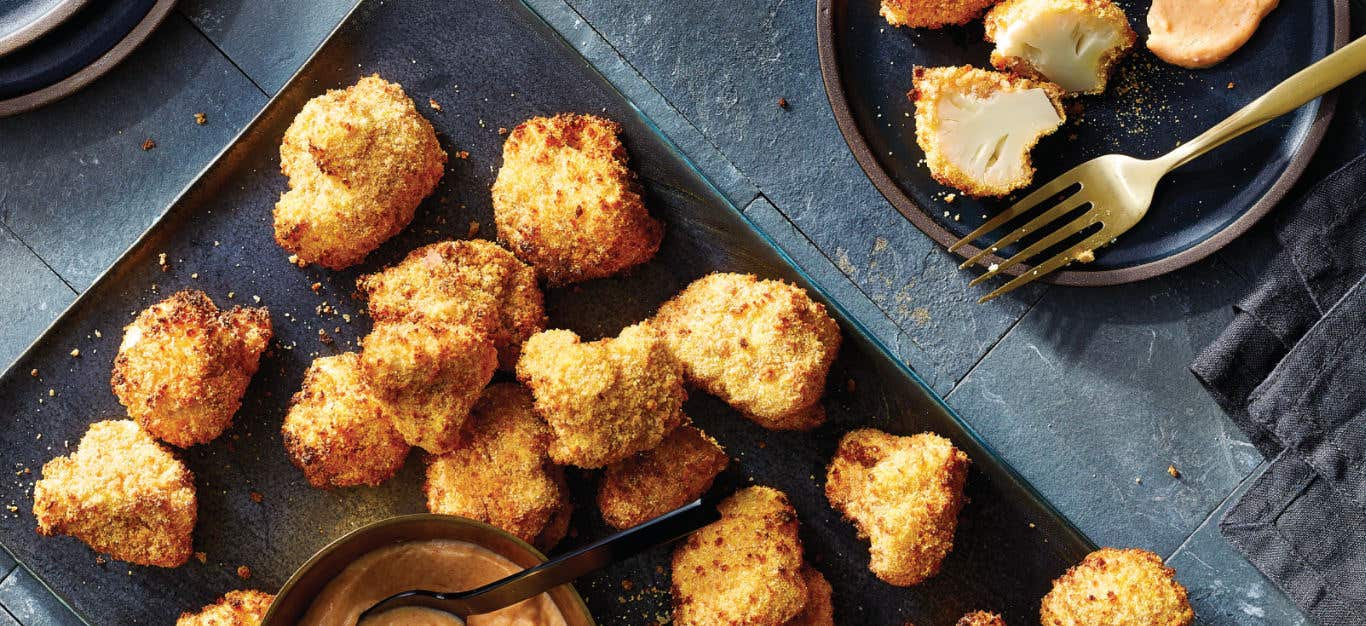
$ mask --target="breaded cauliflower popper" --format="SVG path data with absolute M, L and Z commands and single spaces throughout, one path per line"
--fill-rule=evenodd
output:
M 551 462 L 548 453 L 550 432 L 543 420 L 534 413 L 532 395 L 521 385 L 506 383 L 488 387 L 474 409 L 467 427 L 469 434 L 457 448 L 443 455 L 429 458 L 425 488 L 428 510 L 433 513 L 469 517 L 498 527 L 546 551 L 553 547 L 565 534 L 552 523 L 571 508 L 562 468 Z
M 377 323 L 415 318 L 470 327 L 490 335 L 497 349 L 500 369 L 514 369 L 522 345 L 531 335 L 544 329 L 546 320 L 542 295 L 533 269 L 495 243 L 484 240 L 438 242 L 413 250 L 399 263 L 382 271 L 362 277 L 357 282 L 358 290 L 367 297 L 369 312 Z
M 627 153 L 618 136 L 622 128 L 616 122 L 592 115 L 564 114 L 530 119 L 512 130 L 504 146 L 504 162 L 491 191 L 499 240 L 532 266 L 553 286 L 609 276 L 651 259 L 662 240 L 663 225 L 649 215 L 643 204 L 634 173 L 627 166 Z
M 822 304 L 815 302 L 802 289 L 779 280 L 761 280 L 747 274 L 715 273 L 693 282 L 684 291 L 662 305 L 650 324 L 660 330 L 674 355 L 683 363 L 688 380 L 717 396 L 767 428 L 785 430 L 814 428 L 825 420 L 824 410 L 819 403 L 824 391 L 826 376 L 842 342 L 839 328 Z
M 833 613 L 833 591 L 829 583 L 819 571 L 808 564 L 803 566 L 801 573 L 808 590 L 808 600 L 802 611 L 796 616 L 787 622 L 785 626 L 834 626 Z
M 908 95 L 915 104 L 916 139 L 926 155 L 926 161 L 933 179 L 971 196 L 1002 196 L 1030 184 L 1034 175 L 1030 152 L 1040 138 L 1053 133 L 1066 119 L 1060 99 L 1064 92 L 1056 85 L 967 66 L 930 68 L 916 66 L 913 76 L 914 88 Z
M 604 520 L 613 527 L 623 529 L 638 525 L 682 506 L 702 496 L 711 486 L 714 479 L 728 464 L 729 460 L 721 446 L 707 434 L 689 423 L 675 429 L 658 446 L 606 467 L 599 486 L 597 501 Z
M 124 329 L 124 336 L 114 363 L 111 384 L 113 391 L 133 419 L 154 436 L 179 447 L 205 443 L 217 437 L 229 426 L 252 376 L 257 372 L 260 357 L 273 335 L 268 311 L 263 308 L 237 308 L 222 312 L 203 291 L 180 291 L 147 309 Z
M 965 615 L 956 622 L 955 626 L 1006 626 L 1006 623 L 1000 615 L 984 611 L 976 611 Z
M 1131 548 L 1127 549 L 1103 548 L 1088 555 L 1081 564 L 1071 568 L 1053 583 L 1053 589 L 1042 599 L 1040 617 L 1043 626 L 1088 626 L 1099 624 L 1110 626 L 1188 626 L 1194 622 L 1194 614 L 1189 602 L 1186 589 L 1175 579 L 1174 570 L 1164 565 L 1161 558 L 1149 551 Z
M 492 341 L 485 335 L 468 327 L 419 320 L 377 323 L 364 339 L 360 362 L 362 376 L 389 410 L 394 426 L 407 442 L 434 454 L 447 452 L 457 445 L 470 410 L 497 368 L 497 352 Z
M 177 621 L 175 626 L 258 626 L 265 615 L 274 599 L 273 595 L 255 590 L 235 590 L 227 593 L 218 602 L 206 606 L 197 613 L 183 612 Z
M 276 243 L 297 256 L 299 263 L 316 263 L 330 269 L 341 269 L 361 262 L 367 254 L 408 225 L 422 199 L 431 193 L 441 177 L 447 158 L 430 123 L 420 115 L 400 86 L 372 75 L 345 89 L 330 91 L 307 102 L 286 131 L 280 150 L 282 173 L 289 178 L 290 189 L 282 195 L 273 212 Z
M 923 433 L 907 437 L 891 435 L 874 429 L 861 429 L 845 434 L 828 469 L 826 495 L 833 507 L 854 523 L 860 536 L 870 540 L 870 570 L 886 583 L 899 586 L 914 585 L 938 573 L 942 561 L 952 549 L 958 514 L 964 503 L 963 491 L 969 462 L 967 455 L 954 447 L 948 440 L 933 433 Z
M 548 330 L 535 335 L 524 345 L 516 376 L 533 391 L 536 411 L 546 420 L 552 431 L 549 455 L 558 463 L 593 469 L 623 460 L 636 453 L 653 448 L 682 421 L 681 405 L 687 396 L 683 386 L 682 368 L 654 329 L 640 324 L 624 328 L 618 336 L 584 344 L 572 330 Z
M 798 517 L 783 492 L 768 487 L 756 486 L 739 491 L 720 504 L 721 519 L 689 536 L 674 552 L 672 562 L 673 623 L 679 626 L 712 626 L 719 625 L 782 626 L 798 616 L 809 603 L 809 589 L 803 574 L 803 546 L 798 534 Z
M 984 10 L 1000 0 L 882 0 L 880 14 L 890 24 L 898 27 L 902 26 L 936 28 L 948 25 L 963 25 L 981 15 Z
M 34 485 L 34 513 L 39 534 L 50 536 L 62 534 L 75 536 L 96 551 L 130 563 L 173 568 L 185 563 L 192 551 L 192 533 L 197 517 L 196 492 L 191 472 L 176 457 L 131 420 L 97 422 L 85 433 L 73 454 L 54 458 L 42 467 L 42 478 Z
M 316 488 L 348 487 L 361 485 L 376 486 L 393 477 L 403 465 L 410 447 L 394 427 L 387 407 L 378 400 L 361 376 L 359 356 L 354 352 L 315 359 L 304 375 L 302 387 L 293 397 L 282 427 L 283 442 L 290 460 L 303 471 L 309 483 Z
M 1031 78 L 1053 82 L 1069 93 L 1099 94 L 1103 92 L 1112 69 L 1135 44 L 1137 38 L 1122 9 L 1110 0 L 1006 0 L 989 11 L 985 19 L 985 38 L 996 45 L 990 57 L 993 67 Z

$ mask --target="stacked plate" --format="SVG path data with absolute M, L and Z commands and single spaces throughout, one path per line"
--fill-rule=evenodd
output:
M 0 116 L 12 115 L 38 107 L 70 94 L 107 72 L 147 38 L 166 16 L 174 4 L 174 0 L 123 0 L 116 2 L 77 0 L 0 0 Z

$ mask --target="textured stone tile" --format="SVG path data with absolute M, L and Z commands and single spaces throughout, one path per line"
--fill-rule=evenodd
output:
M 263 89 L 272 95 L 280 89 L 356 4 L 356 0 L 277 0 L 266 2 L 243 0 L 188 0 L 180 3 L 179 10 L 185 15 Z
M 0 580 L 6 575 L 16 566 L 16 562 L 13 557 L 4 547 L 0 546 Z
M 1207 262 L 1139 285 L 1089 289 L 1053 288 L 950 394 L 948 402 L 1045 496 L 1098 544 L 1145 547 L 1169 555 L 1261 460 L 1257 453 L 1186 369 L 1194 354 L 1216 336 L 1231 318 L 1230 302 L 1244 291 L 1247 285 L 1224 265 Z M 1181 472 L 1180 480 L 1166 474 L 1169 463 Z
M 0 606 L 0 626 L 23 626 L 2 606 Z
M 689 3 L 685 11 L 664 0 L 571 0 L 571 5 L 654 87 L 742 172 L 920 346 L 953 376 L 961 376 L 1029 307 L 1044 288 L 1034 287 L 983 307 L 974 302 L 985 290 L 966 288 L 966 275 L 956 270 L 956 263 L 891 207 L 861 172 L 838 131 L 821 86 L 814 28 L 815 3 L 762 0 Z M 789 102 L 787 110 L 776 105 L 780 96 Z M 657 115 L 651 107 L 642 105 L 647 115 Z
M 948 392 L 954 381 L 917 345 L 902 331 L 861 291 L 788 220 L 764 196 L 756 199 L 744 210 L 745 214 L 773 239 L 788 256 L 857 321 L 899 358 L 913 369 L 940 395 Z
M 172 14 L 147 43 L 107 75 L 75 95 L 37 111 L 0 120 L 0 219 L 75 288 L 84 289 L 149 226 L 182 188 L 214 157 L 263 105 L 266 97 L 183 17 Z M 195 124 L 195 112 L 206 112 L 207 124 Z M 157 144 L 148 151 L 140 147 L 150 137 Z M 269 207 L 243 207 L 267 211 Z
M 82 626 L 84 623 L 25 568 L 19 567 L 0 583 L 0 604 L 22 624 L 34 626 Z
M 0 371 L 7 369 L 12 362 L 75 297 L 75 293 L 35 255 L 7 230 L 0 229 L 0 267 L 4 267 L 5 280 L 0 281 L 0 343 Z M 8 570 L 13 561 L 0 549 L 0 574 Z
M 1302 615 L 1292 601 L 1267 579 L 1220 535 L 1218 523 L 1226 511 L 1252 484 L 1268 465 L 1264 462 L 1239 487 L 1166 562 L 1177 571 L 1178 579 L 1186 586 L 1199 623 L 1211 626 L 1299 626 L 1313 623 Z
M 563 0 L 527 0 L 527 4 L 549 23 L 619 91 L 648 114 L 651 120 L 735 206 L 744 207 L 759 194 L 758 189 L 711 143 L 613 48 Z

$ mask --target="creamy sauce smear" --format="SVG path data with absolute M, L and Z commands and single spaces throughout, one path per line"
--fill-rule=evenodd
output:
M 523 569 L 497 553 L 471 543 L 451 540 L 432 540 L 403 543 L 372 551 L 350 565 L 323 589 L 299 624 L 303 626 L 356 626 L 361 613 L 379 601 L 398 592 L 416 589 L 449 592 L 465 591 L 494 581 Z M 565 626 L 566 621 L 549 596 L 544 594 L 493 613 L 468 617 L 467 626 Z M 461 620 L 443 612 L 418 608 L 395 609 L 366 620 L 362 626 L 458 626 Z
M 1166 62 L 1183 67 L 1195 69 L 1208 67 L 1221 62 L 1245 44 L 1252 36 L 1263 18 L 1278 5 L 1278 0 L 1154 0 L 1147 16 L 1147 23 L 1151 32 L 1146 44 L 1154 54 Z

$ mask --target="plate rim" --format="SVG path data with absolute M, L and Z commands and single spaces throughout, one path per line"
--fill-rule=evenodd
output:
M 26 46 L 49 32 L 67 20 L 87 4 L 88 0 L 59 0 L 56 4 L 33 20 L 0 36 L 0 57 L 8 54 Z
M 1061 270 L 1043 277 L 1040 281 L 1057 285 L 1093 287 L 1131 283 L 1163 275 L 1191 265 L 1213 254 L 1246 232 L 1282 201 L 1301 176 L 1321 144 L 1336 108 L 1337 96 L 1335 90 L 1319 98 L 1319 108 L 1299 150 L 1295 152 L 1270 188 L 1246 211 L 1212 235 L 1184 250 L 1157 260 L 1119 269 L 1092 271 Z M 864 174 L 891 205 L 918 229 L 945 249 L 960 239 L 931 217 L 929 213 L 905 193 L 881 164 L 861 132 L 850 110 L 837 57 L 834 6 L 838 3 L 873 0 L 817 0 L 816 13 L 817 46 L 823 87 L 841 134 Z M 1333 50 L 1341 48 L 1350 38 L 1350 17 L 1349 0 L 1333 0 Z M 980 252 L 980 248 L 969 244 L 955 251 L 956 255 L 965 259 Z M 1016 277 L 1029 270 L 1032 266 L 1021 264 L 1001 272 Z M 1001 264 L 1006 260 L 991 253 L 981 261 L 985 264 Z
M 73 94 L 110 71 L 150 37 L 169 15 L 176 4 L 176 0 L 156 0 L 146 15 L 121 39 L 110 49 L 85 67 L 55 83 L 31 92 L 0 101 L 0 118 L 21 114 L 47 105 Z

